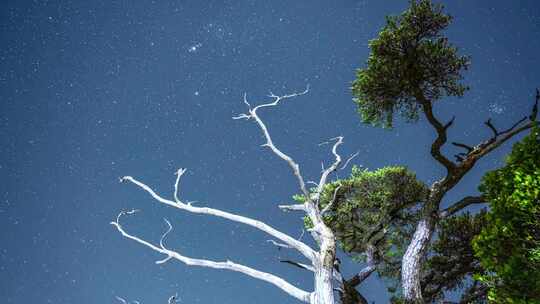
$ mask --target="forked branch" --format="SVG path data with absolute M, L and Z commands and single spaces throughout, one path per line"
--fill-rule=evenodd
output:
M 233 119 L 253 119 L 262 131 L 266 141 L 262 146 L 267 147 L 275 154 L 289 165 L 298 181 L 299 187 L 306 200 L 303 204 L 279 206 L 285 210 L 297 210 L 304 211 L 312 221 L 314 225 L 310 231 L 320 246 L 320 251 L 316 251 L 301 241 L 279 231 L 261 221 L 212 208 L 204 207 L 195 207 L 189 202 L 182 201 L 179 196 L 179 183 L 182 176 L 187 170 L 179 168 L 174 188 L 173 200 L 165 199 L 159 195 L 147 185 L 130 176 L 123 177 L 120 181 L 126 181 L 134 184 L 148 193 L 156 200 L 163 204 L 192 213 L 212 215 L 248 225 L 265 232 L 280 241 L 268 240 L 279 248 L 292 248 L 297 250 L 309 260 L 312 265 L 299 264 L 305 265 L 305 269 L 314 269 L 315 292 L 309 293 L 296 287 L 277 276 L 229 261 L 219 262 L 202 259 L 197 259 L 184 256 L 178 252 L 166 248 L 163 243 L 164 239 L 172 229 L 172 225 L 165 219 L 169 229 L 163 234 L 158 246 L 126 232 L 120 224 L 120 217 L 125 214 L 131 214 L 136 211 L 120 213 L 115 222 L 111 222 L 123 236 L 144 245 L 166 256 L 162 260 L 155 262 L 160 264 L 175 259 L 189 265 L 231 270 L 242 273 L 275 285 L 301 301 L 311 303 L 333 303 L 333 292 L 331 279 L 333 263 L 335 258 L 335 238 L 330 228 L 325 225 L 320 211 L 318 207 L 318 200 L 329 175 L 337 169 L 341 162 L 341 157 L 337 152 L 337 147 L 343 143 L 343 137 L 336 137 L 332 150 L 335 160 L 331 166 L 323 170 L 321 177 L 314 194 L 309 192 L 298 164 L 289 156 L 276 147 L 265 124 L 258 115 L 258 110 L 262 108 L 277 106 L 282 100 L 306 94 L 309 88 L 302 92 L 279 96 L 272 93 L 268 96 L 274 101 L 252 107 L 244 94 L 244 102 L 248 107 L 248 113 L 238 115 Z M 359 154 L 357 153 L 348 160 L 345 167 L 351 158 Z
M 284 153 L 274 145 L 273 141 L 265 124 L 258 115 L 257 111 L 262 108 L 276 106 L 283 100 L 307 94 L 309 91 L 309 86 L 302 92 L 279 96 L 272 93 L 270 93 L 269 97 L 274 98 L 273 102 L 262 104 L 252 108 L 250 104 L 247 100 L 247 95 L 244 93 L 244 102 L 248 107 L 248 114 L 241 114 L 232 118 L 235 119 L 254 119 L 262 131 L 267 142 L 261 146 L 270 148 L 276 155 L 288 163 L 297 179 L 302 193 L 307 197 L 309 197 L 309 193 L 307 189 L 298 164 L 289 156 Z
M 532 108 L 530 115 L 523 117 L 517 121 L 510 127 L 502 131 L 499 131 L 489 118 L 484 124 L 491 130 L 492 135 L 489 139 L 485 140 L 468 151 L 468 153 L 461 159 L 460 170 L 469 170 L 473 166 L 475 162 L 495 149 L 514 136 L 522 132 L 531 128 L 538 123 L 537 119 L 538 111 L 538 104 L 540 101 L 540 94 L 537 88 L 536 93 L 535 102 Z M 465 147 L 467 145 L 461 145 L 461 147 Z
M 343 137 L 339 136 L 330 140 L 335 140 L 332 150 L 335 160 L 331 166 L 323 170 L 316 192 L 312 195 L 308 190 L 298 164 L 289 156 L 275 146 L 266 126 L 259 116 L 257 111 L 262 108 L 276 106 L 282 100 L 306 94 L 309 92 L 309 87 L 303 92 L 280 96 L 270 93 L 269 97 L 274 98 L 273 102 L 266 103 L 253 107 L 247 100 L 246 94 L 244 94 L 244 102 L 248 107 L 248 113 L 237 115 L 232 119 L 254 119 L 262 131 L 267 142 L 261 146 L 270 148 L 273 153 L 288 163 L 297 179 L 302 193 L 306 199 L 304 205 L 306 206 L 305 211 L 314 224 L 314 228 L 310 230 L 313 237 L 317 240 L 319 238 L 314 234 L 324 232 L 330 237 L 331 231 L 325 225 L 322 219 L 321 213 L 318 209 L 318 201 L 329 174 L 336 170 L 341 162 L 341 157 L 337 152 L 337 147 L 343 143 Z
M 316 252 L 307 245 L 284 233 L 279 231 L 265 223 L 260 221 L 243 216 L 234 214 L 217 209 L 205 207 L 197 207 L 193 206 L 189 203 L 185 203 L 176 197 L 176 201 L 168 200 L 158 195 L 148 186 L 130 176 L 125 176 L 121 180 L 130 182 L 136 185 L 150 194 L 153 198 L 159 202 L 172 207 L 193 213 L 210 215 L 227 219 L 236 222 L 245 224 L 263 231 L 295 249 L 311 261 L 316 257 Z M 178 184 L 179 178 L 177 178 L 176 186 Z M 180 173 L 183 170 L 179 170 Z M 178 174 L 179 177 L 182 174 Z
M 121 217 L 129 212 L 121 212 L 115 221 L 111 222 L 123 236 L 166 256 L 165 258 L 156 262 L 159 264 L 164 263 L 172 259 L 177 260 L 187 265 L 229 270 L 242 273 L 257 279 L 265 281 L 276 286 L 285 292 L 301 301 L 308 303 L 310 302 L 310 293 L 296 287 L 288 282 L 277 276 L 266 272 L 260 271 L 250 267 L 233 262 L 228 260 L 224 262 L 219 262 L 203 259 L 192 258 L 183 255 L 177 251 L 170 250 L 164 246 L 163 242 L 168 233 L 172 230 L 171 224 L 165 219 L 169 229 L 161 236 L 159 247 L 136 236 L 132 235 L 125 231 L 120 222 Z
M 342 160 L 341 156 L 337 152 L 337 148 L 343 143 L 343 139 L 342 135 L 331 139 L 331 140 L 336 140 L 332 148 L 332 154 L 334 155 L 335 159 L 331 166 L 325 169 L 322 174 L 315 193 L 313 199 L 317 205 L 321 194 L 327 181 L 329 175 L 337 169 Z
M 442 146 L 446 143 L 447 139 L 447 132 L 448 128 L 452 125 L 455 119 L 455 115 L 449 122 L 443 125 L 434 114 L 431 101 L 425 98 L 425 96 L 420 92 L 416 93 L 416 98 L 420 103 L 422 105 L 423 111 L 428 121 L 434 128 L 437 133 L 437 137 L 433 142 L 431 148 L 431 154 L 435 160 L 436 160 L 440 163 L 447 169 L 448 173 L 453 172 L 456 166 L 455 164 L 442 154 L 441 150 Z

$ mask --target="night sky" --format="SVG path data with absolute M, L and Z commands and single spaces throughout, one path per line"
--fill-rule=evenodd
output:
M 166 244 L 188 256 L 222 260 L 228 259 L 283 276 L 295 285 L 312 291 L 311 274 L 280 262 L 279 258 L 302 259 L 294 252 L 276 249 L 262 232 L 214 217 L 193 215 L 160 205 L 132 184 L 120 184 L 117 178 L 129 174 L 148 184 L 164 196 L 172 198 L 176 169 L 187 166 L 181 187 L 182 197 L 198 206 L 210 206 L 260 219 L 298 238 L 303 230 L 300 214 L 280 212 L 276 204 L 292 202 L 291 196 L 298 192 L 296 181 L 285 163 L 260 145 L 265 142 L 255 122 L 231 119 L 246 110 L 241 98 L 245 91 L 252 104 L 267 102 L 267 93 L 285 94 L 303 90 L 309 83 L 310 93 L 258 113 L 268 126 L 277 146 L 297 160 L 307 181 L 318 179 L 322 162 L 330 163 L 329 146 L 317 145 L 337 135 L 344 135 L 343 155 L 361 151 L 353 163 L 372 169 L 388 165 L 406 165 L 428 184 L 443 174 L 442 167 L 430 158 L 428 147 L 435 133 L 423 120 L 416 124 L 398 122 L 392 132 L 361 125 L 349 90 L 356 69 L 363 66 L 369 53 L 367 42 L 378 34 L 386 15 L 400 13 L 409 1 L 17 1 L 2 0 L 0 18 L 0 303 L 119 303 L 116 296 L 146 304 L 166 302 L 168 297 L 178 292 L 183 303 L 300 303 L 273 286 L 233 272 L 191 267 L 173 261 L 160 266 L 153 263 L 163 257 L 123 237 L 109 223 L 121 210 L 140 209 L 139 213 L 123 220 L 126 230 L 157 243 L 166 226 L 161 218 L 167 217 L 175 227 Z M 473 88 L 461 99 L 446 99 L 434 106 L 442 121 L 457 116 L 449 139 L 474 144 L 491 135 L 482 122 L 490 117 L 503 129 L 529 112 L 535 87 L 540 86 L 540 2 L 536 0 L 508 1 L 445 1 L 447 9 L 455 18 L 447 34 L 463 53 L 473 56 L 465 81 Z M 508 143 L 480 163 L 448 197 L 448 202 L 473 193 L 483 172 L 499 166 L 512 145 Z M 385 304 L 388 297 L 382 281 L 373 276 L 360 290 L 369 300 Z M 362 266 L 344 260 L 345 273 L 350 276 Z M 350 167 L 332 177 L 348 176 Z

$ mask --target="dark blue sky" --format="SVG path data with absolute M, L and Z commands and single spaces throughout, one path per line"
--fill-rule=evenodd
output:
M 349 89 L 355 69 L 362 66 L 368 55 L 367 43 L 383 25 L 385 15 L 401 13 L 408 1 L 3 1 L 0 15 L 0 303 L 117 303 L 115 295 L 146 304 L 165 303 L 167 297 L 178 291 L 183 303 L 298 303 L 275 287 L 235 273 L 190 267 L 174 262 L 160 266 L 153 264 L 160 256 L 120 236 L 109 223 L 121 209 L 141 208 L 142 212 L 124 221 L 127 230 L 157 242 L 165 227 L 161 219 L 166 216 L 176 227 L 167 244 L 190 256 L 217 259 L 229 259 L 281 275 L 301 287 L 311 290 L 311 275 L 278 262 L 279 258 L 297 258 L 293 252 L 277 251 L 261 232 L 218 219 L 181 213 L 159 205 L 134 186 L 117 183 L 120 176 L 134 175 L 170 198 L 177 167 L 189 168 L 182 183 L 183 197 L 197 203 L 259 218 L 297 237 L 302 232 L 299 214 L 283 214 L 275 206 L 288 201 L 298 188 L 287 166 L 259 145 L 264 142 L 255 123 L 230 119 L 233 115 L 246 111 L 241 96 L 246 91 L 253 104 L 264 101 L 269 89 L 278 94 L 302 90 L 309 83 L 311 93 L 259 114 L 267 123 L 277 145 L 299 162 L 307 180 L 318 178 L 321 160 L 330 161 L 328 147 L 316 144 L 338 135 L 345 135 L 344 154 L 361 151 L 353 163 L 373 169 L 387 165 L 406 164 L 428 183 L 439 177 L 443 170 L 430 158 L 428 146 L 435 133 L 422 121 L 416 125 L 399 123 L 392 132 L 361 125 Z M 472 88 L 463 99 L 448 99 L 435 106 L 442 119 L 458 116 L 449 138 L 473 144 L 490 135 L 482 122 L 490 116 L 502 128 L 529 112 L 534 88 L 540 85 L 540 3 L 536 1 L 459 1 L 444 1 L 455 20 L 447 34 L 463 53 L 472 56 L 472 66 L 465 79 Z M 499 165 L 510 147 L 509 143 L 483 161 L 449 196 L 449 200 L 474 192 L 482 172 Z M 382 282 L 374 278 L 361 288 L 367 298 L 381 303 L 388 301 Z M 359 270 L 361 265 L 345 263 L 347 275 Z

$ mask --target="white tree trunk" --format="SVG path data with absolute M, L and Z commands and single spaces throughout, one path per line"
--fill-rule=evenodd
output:
M 317 226 L 319 227 L 318 231 L 321 239 L 319 260 L 315 262 L 314 269 L 315 267 L 314 278 L 314 291 L 311 298 L 311 304 L 334 304 L 334 296 L 333 279 L 334 263 L 336 251 L 336 243 L 334 233 L 326 226 Z
M 311 304 L 334 304 L 334 298 L 332 282 L 332 270 L 328 270 L 323 267 L 315 272 L 315 284 L 314 288 L 315 290 L 312 295 L 311 300 Z
M 406 303 L 424 303 L 421 291 L 420 277 L 421 273 L 422 261 L 434 230 L 434 222 L 433 218 L 427 216 L 420 220 L 410 243 L 403 257 L 402 264 L 402 280 L 403 296 Z

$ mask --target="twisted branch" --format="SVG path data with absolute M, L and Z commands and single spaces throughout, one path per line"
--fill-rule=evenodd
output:
M 449 207 L 441 211 L 440 210 L 439 216 L 440 218 L 444 218 L 448 217 L 469 206 L 473 204 L 479 204 L 486 203 L 485 197 L 481 196 L 468 196 L 466 197 L 465 197 L 459 201 L 453 204 Z
M 253 227 L 265 232 L 299 251 L 303 255 L 312 262 L 316 255 L 315 251 L 305 244 L 288 235 L 277 230 L 263 222 L 246 217 L 234 214 L 217 209 L 205 207 L 195 207 L 188 203 L 184 203 L 179 199 L 175 202 L 164 198 L 155 193 L 150 187 L 130 176 L 125 176 L 121 180 L 130 182 L 136 185 L 150 194 L 153 198 L 159 202 L 172 207 L 193 213 L 211 215 L 227 219 L 236 222 L 245 224 Z
M 261 146 L 270 148 L 276 155 L 288 163 L 297 179 L 301 190 L 303 194 L 307 197 L 309 197 L 309 193 L 305 185 L 305 183 L 300 171 L 299 165 L 290 157 L 277 148 L 274 144 L 267 128 L 263 121 L 258 117 L 257 111 L 262 108 L 269 107 L 277 106 L 280 101 L 291 98 L 307 94 L 309 91 L 309 85 L 304 92 L 296 93 L 280 96 L 278 96 L 270 92 L 269 97 L 274 98 L 274 101 L 269 103 L 259 105 L 253 108 L 251 106 L 247 100 L 247 96 L 248 95 L 244 94 L 244 102 L 248 107 L 249 114 L 241 114 L 232 118 L 236 120 L 239 119 L 254 119 L 259 126 L 263 132 L 266 142 L 266 143 Z
M 269 273 L 260 271 L 250 267 L 232 262 L 233 261 L 228 260 L 224 262 L 219 262 L 203 259 L 192 258 L 185 256 L 178 252 L 166 248 L 163 243 L 163 240 L 172 229 L 171 223 L 165 220 L 168 226 L 168 230 L 161 237 L 159 247 L 136 236 L 130 234 L 126 232 L 120 223 L 120 218 L 128 212 L 120 212 L 116 220 L 111 222 L 123 236 L 147 247 L 166 256 L 166 258 L 155 263 L 163 263 L 171 259 L 175 259 L 187 265 L 229 270 L 242 273 L 257 279 L 265 281 L 276 286 L 285 292 L 301 301 L 308 303 L 310 302 L 310 293 L 296 287 L 279 277 Z

